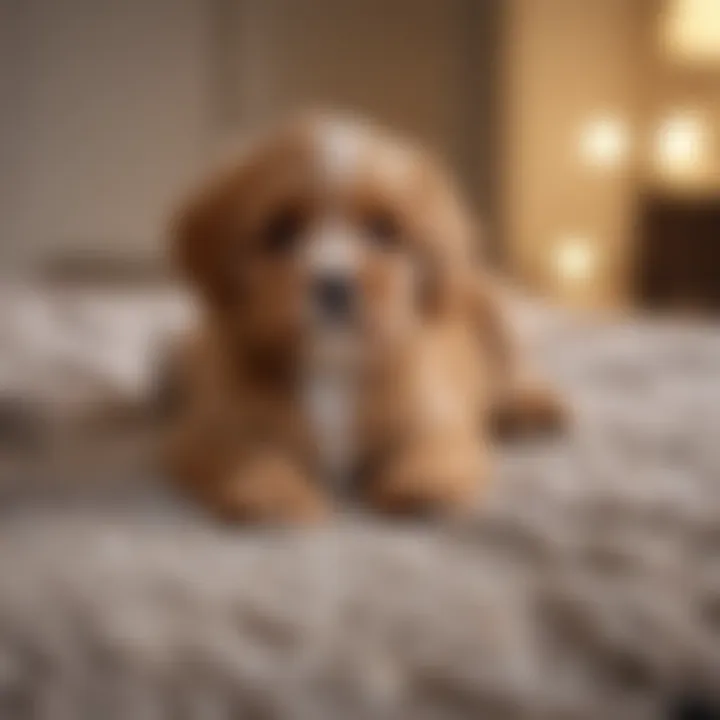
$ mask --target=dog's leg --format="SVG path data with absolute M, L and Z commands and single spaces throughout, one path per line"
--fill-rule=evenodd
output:
M 497 279 L 484 275 L 475 286 L 472 296 L 472 312 L 484 354 L 488 362 L 493 399 L 489 420 L 491 430 L 502 437 L 554 432 L 563 428 L 568 422 L 568 409 L 559 394 L 546 382 L 537 376 L 527 365 L 527 361 L 520 350 L 515 332 L 505 311 L 503 297 L 506 292 Z
M 235 402 L 224 366 L 208 342 L 190 342 L 178 356 L 176 388 L 180 390 L 161 448 L 161 461 L 170 479 L 217 517 L 230 521 L 257 522 L 312 522 L 320 519 L 328 510 L 326 500 L 319 487 L 312 482 L 303 465 L 286 443 L 274 437 L 260 437 L 252 431 L 253 423 L 238 416 Z

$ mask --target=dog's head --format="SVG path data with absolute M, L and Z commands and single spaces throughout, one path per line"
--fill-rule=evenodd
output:
M 295 355 L 292 351 L 317 338 L 343 338 L 366 356 L 400 344 L 423 323 L 453 312 L 471 261 L 470 234 L 466 216 L 444 171 L 424 153 L 368 125 L 343 118 L 314 117 L 301 119 L 254 144 L 243 158 L 209 180 L 181 210 L 175 228 L 175 249 L 182 268 L 211 311 L 221 317 L 246 348 Z

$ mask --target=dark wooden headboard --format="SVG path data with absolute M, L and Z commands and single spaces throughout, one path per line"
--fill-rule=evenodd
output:
M 706 311 L 720 311 L 720 195 L 690 196 L 670 196 L 659 194 L 647 194 L 641 198 L 638 231 L 638 247 L 635 266 L 635 286 L 639 303 L 643 307 L 658 309 L 676 309 Z

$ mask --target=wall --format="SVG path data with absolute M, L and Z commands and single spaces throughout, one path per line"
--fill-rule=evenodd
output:
M 633 176 L 632 164 L 600 171 L 588 168 L 579 158 L 578 143 L 583 126 L 594 118 L 608 116 L 622 120 L 632 132 L 636 119 L 641 67 L 638 61 L 639 13 L 644 1 L 612 0 L 510 0 L 506 41 L 506 160 L 504 217 L 511 266 L 530 287 L 556 295 L 569 292 L 575 295 L 573 301 L 595 306 L 621 305 L 626 295 L 625 281 L 631 250 L 630 246 Z M 559 288 L 552 264 L 554 246 L 566 234 L 589 238 L 598 261 L 592 277 L 576 288 Z
M 208 27 L 205 4 L 200 0 L 4 0 L 0 5 L 0 95 L 2 106 L 0 133 L 0 263 L 5 271 L 24 266 L 53 248 L 79 248 L 88 251 L 156 255 L 170 199 L 196 166 L 208 143 Z

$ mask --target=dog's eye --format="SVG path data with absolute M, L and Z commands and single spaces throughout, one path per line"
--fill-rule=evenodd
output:
M 282 254 L 292 251 L 297 243 L 305 227 L 305 215 L 300 207 L 286 207 L 278 211 L 269 217 L 261 232 L 261 238 L 262 248 L 267 252 L 273 254 Z
M 367 215 L 363 220 L 363 225 L 364 231 L 370 241 L 381 248 L 390 250 L 396 248 L 400 242 L 401 230 L 400 226 L 396 218 L 388 212 L 378 211 Z

